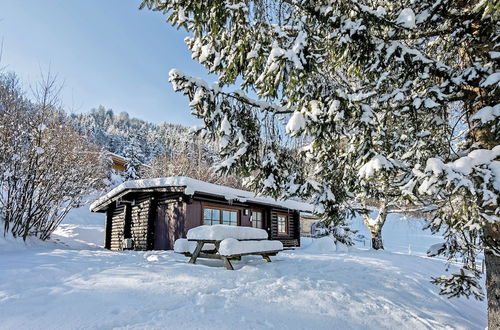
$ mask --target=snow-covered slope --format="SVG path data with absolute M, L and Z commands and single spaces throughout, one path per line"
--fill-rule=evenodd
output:
M 70 211 L 63 221 L 63 224 L 68 224 L 88 226 L 104 226 L 105 216 L 103 213 L 94 213 L 90 212 L 88 206 L 81 206 L 81 207 L 73 209 Z
M 408 217 L 393 213 L 388 215 L 386 222 L 383 227 L 382 234 L 385 249 L 392 252 L 425 256 L 427 251 L 431 245 L 443 242 L 442 236 L 438 235 L 433 235 L 429 229 L 423 230 L 425 223 L 423 219 Z M 352 220 L 352 228 L 358 230 L 358 234 L 361 234 L 367 238 L 364 242 L 360 241 L 356 242 L 356 247 L 371 247 L 369 229 L 365 226 L 361 217 L 357 217 Z M 377 216 L 375 212 L 372 216 Z
M 234 264 L 236 271 L 227 271 L 218 260 L 200 260 L 198 265 L 187 264 L 187 258 L 171 251 L 127 252 L 111 252 L 98 247 L 103 236 L 102 213 L 100 219 L 87 218 L 86 210 L 75 210 L 53 236 L 54 241 L 41 243 L 31 240 L 27 246 L 12 238 L 0 240 L 0 329 L 108 329 L 113 328 L 148 329 L 270 329 L 484 329 L 486 325 L 486 303 L 465 299 L 448 299 L 438 295 L 438 289 L 428 281 L 431 276 L 442 274 L 444 267 L 443 261 L 408 254 L 406 238 L 414 241 L 419 237 L 408 228 L 408 237 L 398 226 L 405 223 L 388 221 L 384 234 L 387 246 L 403 253 L 366 250 L 355 248 L 346 253 L 335 252 L 335 245 L 326 238 L 319 240 L 303 239 L 303 248 L 279 253 L 270 264 L 259 257 L 246 257 Z M 392 231 L 400 236 L 399 242 L 391 244 L 388 236 Z
M 104 244 L 104 227 L 105 215 L 101 213 L 93 213 L 89 211 L 88 206 L 84 206 L 71 210 L 52 235 L 52 240 L 67 247 L 74 248 L 83 249 L 102 248 Z
M 441 273 L 444 265 L 440 261 L 386 252 L 360 251 L 321 254 L 308 249 L 279 253 L 270 264 L 258 257 L 248 257 L 234 264 L 236 271 L 227 271 L 218 260 L 201 261 L 196 265 L 188 264 L 186 258 L 172 252 L 113 252 L 100 249 L 91 250 L 45 247 L 0 253 L 0 329 L 104 329 L 117 328 L 140 329 L 148 328 L 159 329 L 270 329 L 485 329 L 486 305 L 482 302 L 464 299 L 449 300 L 437 294 L 437 288 L 429 283 L 429 276 Z

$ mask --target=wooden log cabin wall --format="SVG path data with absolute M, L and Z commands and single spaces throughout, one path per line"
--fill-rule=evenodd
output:
M 106 198 L 102 198 L 91 206 L 92 211 L 106 213 L 105 234 L 105 247 L 112 250 L 122 250 L 126 249 L 141 250 L 171 250 L 176 239 L 185 237 L 189 229 L 205 224 L 214 224 L 218 223 L 261 228 L 267 231 L 270 239 L 282 241 L 285 247 L 295 247 L 300 246 L 300 211 L 309 211 L 302 209 L 294 209 L 266 203 L 259 203 L 254 200 L 242 202 L 211 194 L 205 191 L 185 194 L 186 186 L 167 186 L 149 187 L 142 188 L 119 189 L 116 194 L 108 194 Z M 295 203 L 305 209 L 309 204 Z

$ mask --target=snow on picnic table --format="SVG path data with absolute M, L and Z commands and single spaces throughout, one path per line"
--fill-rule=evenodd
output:
M 174 243 L 174 252 L 179 253 L 184 253 L 188 252 L 193 254 L 196 249 L 198 243 L 193 241 L 189 241 L 186 239 L 177 239 Z M 216 249 L 215 248 L 215 244 L 205 243 L 202 248 L 202 251 L 207 251 Z
M 241 240 L 248 239 L 252 239 L 256 240 L 261 239 L 268 239 L 268 234 L 266 230 L 250 227 L 237 226 L 223 225 L 204 225 L 193 228 L 188 231 L 187 235 L 187 239 L 202 240 L 215 240 L 219 241 L 223 240 L 227 238 L 232 238 Z
M 218 260 L 200 260 L 197 265 L 187 264 L 187 258 L 171 251 L 128 252 L 115 252 L 97 248 L 79 249 L 51 244 L 32 247 L 28 249 L 0 250 L 0 329 L 107 329 L 116 328 L 139 329 L 270 329 L 485 329 L 486 303 L 464 299 L 449 300 L 437 294 L 437 288 L 429 283 L 429 277 L 443 272 L 442 261 L 413 256 L 365 250 L 354 250 L 347 253 L 320 253 L 312 247 L 279 253 L 270 264 L 259 257 L 245 257 L 234 264 L 236 271 L 227 271 Z
M 224 256 L 227 256 L 240 254 L 260 252 L 277 251 L 283 250 L 283 244 L 279 241 L 266 240 L 256 241 L 239 241 L 233 238 L 225 238 L 221 243 L 219 249 L 219 253 Z

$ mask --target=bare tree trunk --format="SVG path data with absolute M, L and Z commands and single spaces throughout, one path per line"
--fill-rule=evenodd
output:
M 490 247 L 495 247 L 497 250 L 500 245 L 500 226 L 497 222 L 496 224 L 486 224 L 483 229 L 483 240 L 485 247 L 484 251 L 486 271 L 486 287 L 488 306 L 488 329 L 500 329 L 500 257 L 492 252 Z M 467 120 L 473 140 L 480 143 L 480 147 L 490 149 L 499 144 L 494 131 L 487 127 L 476 127 L 471 123 L 470 116 L 477 112 L 479 109 L 483 108 L 488 100 L 488 92 L 486 87 L 480 85 L 481 81 L 480 77 L 468 83 L 470 85 L 463 89 L 465 93 L 464 106 L 467 112 Z M 464 64 L 471 65 L 478 58 L 488 56 L 487 53 L 493 50 L 495 46 L 494 41 L 486 39 L 486 34 L 481 34 L 482 21 L 478 19 L 471 24 L 472 33 L 478 37 L 474 43 L 469 43 L 459 50 Z M 481 2 L 478 0 L 469 2 L 474 6 Z M 491 205 L 485 208 L 491 208 Z M 470 52 L 473 48 L 474 52 Z
M 372 248 L 376 250 L 384 249 L 382 237 L 382 228 L 386 220 L 388 212 L 387 211 L 386 204 L 385 202 L 380 205 L 379 213 L 376 219 L 372 219 L 369 215 L 364 214 L 363 217 L 364 222 L 370 231 L 371 238 L 372 242 Z
M 500 329 L 500 257 L 495 255 L 492 251 L 485 250 L 484 256 L 485 254 L 486 274 L 486 284 L 488 307 L 488 329 Z M 484 229 L 485 235 L 487 239 L 492 240 L 491 244 L 496 244 L 498 247 L 500 243 L 500 224 L 489 224 Z
M 374 229 L 370 228 L 371 237 L 372 241 L 372 248 L 376 250 L 384 249 L 382 237 L 382 228 L 383 227 L 379 226 L 378 227 Z

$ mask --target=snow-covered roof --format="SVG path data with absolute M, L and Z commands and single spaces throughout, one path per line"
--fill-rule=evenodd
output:
M 125 164 L 129 162 L 130 160 L 130 159 L 122 155 L 107 151 L 106 154 L 112 158 L 114 157 L 114 161 L 119 161 Z M 145 167 L 149 168 L 153 168 L 149 165 L 144 163 L 142 163 L 139 165 Z
M 228 200 L 243 202 L 247 202 L 270 205 L 289 209 L 307 212 L 313 212 L 313 205 L 293 200 L 277 200 L 271 197 L 263 196 L 258 196 L 252 192 L 214 184 L 182 176 L 173 176 L 171 177 L 157 178 L 151 179 L 133 180 L 125 182 L 110 191 L 106 194 L 102 196 L 90 205 L 90 210 L 94 211 L 107 202 L 130 190 L 151 189 L 157 188 L 176 187 L 184 188 L 184 194 L 189 195 L 193 195 L 199 193 L 222 197 Z

